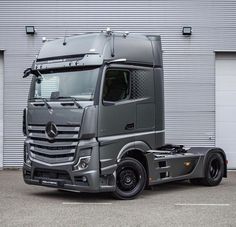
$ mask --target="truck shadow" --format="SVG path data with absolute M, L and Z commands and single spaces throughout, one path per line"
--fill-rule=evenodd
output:
M 82 193 L 78 192 L 68 191 L 53 189 L 48 189 L 45 191 L 40 191 L 32 192 L 32 195 L 35 196 L 43 197 L 52 200 L 61 200 L 64 202 L 78 202 L 82 203 L 107 202 L 111 201 L 113 202 L 115 201 L 112 196 L 111 193 Z M 188 181 L 181 181 L 177 182 L 169 183 L 158 185 L 153 186 L 147 189 L 142 193 L 142 197 L 156 195 L 164 195 L 174 193 L 177 191 L 196 190 L 200 188 L 204 188 L 204 186 L 198 186 L 190 184 Z
M 107 202 L 107 201 L 112 199 L 111 193 L 90 193 L 78 192 L 61 190 L 56 189 L 52 189 L 50 190 L 38 192 L 33 192 L 32 194 L 35 196 L 43 197 L 52 200 L 61 200 L 64 202 L 77 202 L 86 203 L 103 202 L 101 201 Z
M 143 192 L 147 195 L 148 194 L 166 194 L 173 193 L 177 191 L 195 190 L 201 188 L 205 187 L 204 186 L 198 185 L 194 185 L 192 184 L 188 181 L 176 181 L 178 182 L 174 182 L 166 183 L 158 185 L 152 186 Z

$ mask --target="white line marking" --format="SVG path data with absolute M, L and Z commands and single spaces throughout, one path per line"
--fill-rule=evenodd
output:
M 107 203 L 103 202 L 105 203 L 99 202 L 101 203 L 97 202 L 99 203 L 93 203 L 89 202 L 91 203 L 81 202 L 62 202 L 63 205 L 110 205 L 113 203 Z
M 178 203 L 174 205 L 178 206 L 230 206 L 230 204 L 190 204 L 189 204 Z

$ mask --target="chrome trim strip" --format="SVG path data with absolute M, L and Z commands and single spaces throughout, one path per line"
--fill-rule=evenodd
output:
M 29 143 L 33 146 L 35 145 L 48 147 L 62 147 L 60 148 L 67 147 L 73 147 L 77 146 L 78 142 L 79 141 L 74 142 L 70 142 L 66 141 L 51 143 L 46 141 L 35 140 L 33 139 L 29 139 Z
M 75 132 L 75 134 L 60 134 L 55 137 L 55 139 L 67 140 L 68 139 L 76 139 L 74 140 L 78 139 L 78 133 Z M 44 139 L 48 139 L 46 135 L 44 134 L 46 133 L 38 133 L 30 132 L 28 136 L 29 138 L 30 136 L 33 140 L 34 138 L 37 139 L 37 138 Z
M 165 131 L 166 130 L 162 130 L 158 131 L 150 131 L 146 132 L 134 133 L 126 134 L 111 136 L 107 136 L 98 138 L 98 140 L 101 144 L 102 145 L 103 145 L 107 143 L 111 143 L 110 142 L 123 139 L 127 138 L 140 136 L 152 134 L 164 133 Z
M 78 126 L 74 126 L 68 125 L 70 126 L 57 126 L 58 130 L 58 131 L 69 132 L 73 132 L 77 133 L 80 129 L 80 127 Z M 38 126 L 32 125 L 28 125 L 28 130 L 33 131 L 37 130 L 44 131 L 45 131 L 46 127 L 46 125 L 44 126 Z
M 34 152 L 43 153 L 41 154 L 56 155 L 63 155 L 68 154 L 75 153 L 76 149 L 75 148 L 73 149 L 58 150 L 57 149 L 55 153 L 55 150 L 45 149 L 40 148 L 36 147 L 35 147 L 32 145 L 31 144 L 30 151 Z
M 119 165 L 116 164 L 115 164 L 101 168 L 101 171 L 103 171 L 115 168 Z
M 40 161 L 31 157 L 30 156 L 30 160 L 39 164 L 40 164 L 51 167 L 56 166 L 68 166 L 73 164 L 74 162 L 75 161 L 71 161 L 60 163 L 51 164 L 46 162 Z

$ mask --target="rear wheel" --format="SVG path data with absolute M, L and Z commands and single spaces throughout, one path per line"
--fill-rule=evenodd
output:
M 207 160 L 205 172 L 205 178 L 202 179 L 202 183 L 207 186 L 214 186 L 218 185 L 222 181 L 224 170 L 224 161 L 222 156 L 218 153 L 213 153 L 211 154 L 210 154 Z
M 142 164 L 138 161 L 136 159 L 127 157 L 120 162 L 116 171 L 116 189 L 114 193 L 113 191 L 113 196 L 118 199 L 132 199 L 134 198 L 144 190 L 146 183 L 146 172 Z
M 204 178 L 192 179 L 190 181 L 191 183 L 196 184 L 200 184 L 208 186 L 215 186 L 219 184 L 222 180 L 224 172 L 224 161 L 222 156 L 218 153 L 211 153 L 208 157 L 206 162 L 205 169 L 205 176 Z

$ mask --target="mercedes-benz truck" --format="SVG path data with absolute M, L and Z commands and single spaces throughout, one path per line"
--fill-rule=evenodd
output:
M 109 30 L 97 33 L 90 33 L 61 38 L 45 42 L 31 67 L 25 70 L 23 77 L 32 76 L 27 107 L 24 111 L 23 118 L 23 132 L 26 137 L 24 144 L 24 160 L 23 173 L 24 181 L 29 184 L 51 187 L 82 192 L 112 192 L 117 199 L 130 199 L 134 198 L 143 191 L 145 187 L 173 181 L 188 180 L 193 183 L 214 186 L 219 184 L 223 177 L 227 177 L 227 162 L 225 153 L 222 149 L 213 147 L 193 147 L 188 149 L 181 145 L 165 145 L 163 70 L 161 39 L 159 35 L 134 34 L 126 32 L 116 32 Z

